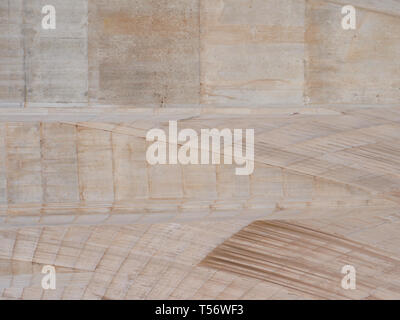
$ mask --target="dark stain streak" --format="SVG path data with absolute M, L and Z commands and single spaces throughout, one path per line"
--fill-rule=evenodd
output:
M 392 258 L 380 250 L 346 238 L 311 228 L 305 225 L 291 223 L 284 221 L 256 221 L 241 230 L 211 252 L 199 265 L 209 267 L 272 283 L 307 295 L 319 299 L 348 299 L 353 297 L 351 292 L 341 288 L 341 282 L 343 275 L 340 268 L 349 263 L 364 272 L 357 274 L 357 293 L 374 300 L 373 290 L 384 287 L 388 290 L 392 290 L 394 297 L 400 293 L 400 286 L 386 281 L 387 273 L 397 273 L 400 266 L 400 261 Z

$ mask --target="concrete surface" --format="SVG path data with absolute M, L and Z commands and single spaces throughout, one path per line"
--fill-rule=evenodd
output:
M 9 299 L 400 299 L 400 239 L 398 235 L 400 196 L 400 2 L 396 0 L 103 0 L 0 0 L 0 298 Z M 146 133 L 153 128 L 167 129 L 169 120 L 178 120 L 179 129 L 190 128 L 198 132 L 204 128 L 255 129 L 255 172 L 249 176 L 235 176 L 235 165 L 149 165 L 145 157 L 147 148 Z M 341 286 L 341 266 L 352 263 L 357 269 L 357 290 L 344 290 Z M 357 30 L 341 29 L 341 6 L 354 4 L 357 14 Z M 57 30 L 41 30 L 42 8 L 46 4 L 54 5 L 57 13 Z M 45 291 L 41 285 L 43 265 L 56 266 L 57 289 Z

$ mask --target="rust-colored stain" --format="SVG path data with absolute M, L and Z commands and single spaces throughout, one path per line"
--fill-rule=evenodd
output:
M 173 16 L 166 17 L 153 15 L 151 16 L 134 16 L 123 13 L 119 13 L 117 14 L 110 14 L 104 17 L 104 31 L 108 34 L 133 35 L 147 37 L 151 36 L 151 33 L 168 34 L 186 31 L 196 26 L 198 17 L 193 17 L 190 19 L 185 19 L 181 17 Z

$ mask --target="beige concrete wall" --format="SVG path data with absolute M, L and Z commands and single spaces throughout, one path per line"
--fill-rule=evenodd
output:
M 376 299 L 399 298 L 400 242 L 399 231 L 400 177 L 400 61 L 400 1 L 391 0 L 0 0 L 0 299 L 330 299 Z M 146 133 L 153 128 L 168 130 L 168 120 L 178 120 L 179 129 L 191 128 L 198 133 L 204 128 L 255 129 L 255 171 L 249 176 L 235 176 L 236 165 L 150 165 L 146 160 Z M 358 291 L 342 291 L 340 266 L 356 263 Z M 46 4 L 56 6 L 57 30 L 41 29 L 41 7 Z M 54 265 L 57 271 L 57 290 L 43 290 L 41 269 L 44 264 Z M 341 8 L 346 4 L 354 4 L 357 14 L 357 30 L 343 30 Z
M 344 104 L 395 104 L 400 96 L 398 56 L 400 41 L 398 35 L 398 14 L 400 5 L 395 1 L 347 1 L 357 8 L 357 30 L 342 30 L 341 25 L 343 3 L 319 0 L 245 0 L 136 1 L 118 0 L 107 1 L 95 0 L 51 1 L 37 0 L 27 1 L 2 1 L 1 16 L 2 76 L 0 106 L 13 106 L 44 107 L 50 106 L 79 107 L 106 105 L 140 107 L 193 107 L 204 106 L 253 108 L 257 107 Z M 41 7 L 46 4 L 55 5 L 57 12 L 57 30 L 41 30 Z

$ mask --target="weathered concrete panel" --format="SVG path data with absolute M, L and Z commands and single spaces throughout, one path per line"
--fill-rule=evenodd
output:
M 217 198 L 216 181 L 217 182 L 216 170 L 216 166 L 190 165 L 192 166 L 183 166 L 183 178 L 184 196 L 187 198 L 192 198 L 209 199 L 209 200 Z
M 24 1 L 24 19 L 25 27 L 24 38 L 26 50 L 25 55 L 25 65 L 28 106 L 66 105 L 75 106 L 87 106 L 88 78 L 87 41 L 87 0 L 34 0 L 32 1 Z M 43 15 L 41 11 L 45 5 L 53 5 L 56 10 L 56 30 L 43 30 L 41 24 Z
M 114 201 L 113 174 L 113 170 L 111 132 L 79 127 L 77 132 L 78 138 L 77 154 L 79 170 L 78 172 L 79 178 L 80 200 L 87 202 L 92 202 L 109 203 Z
M 57 123 L 45 123 L 41 125 L 42 135 L 42 157 L 44 196 L 45 202 L 55 203 L 59 202 L 63 203 L 68 202 L 76 203 L 79 202 L 79 191 L 77 156 L 77 135 L 75 126 L 68 125 Z
M 7 202 L 7 165 L 6 144 L 6 125 L 4 124 L 0 124 L 0 204 L 8 203 Z
M 290 105 L 303 103 L 304 61 L 304 1 L 294 0 L 245 0 L 203 0 L 202 5 L 202 17 L 201 21 L 202 35 L 201 63 L 202 69 L 202 103 L 229 106 L 260 106 L 281 104 Z
M 199 10 L 198 0 L 136 0 L 132 1 L 122 0 L 90 0 L 89 5 L 89 56 L 90 78 L 90 101 L 94 104 L 118 104 L 123 105 L 154 104 L 158 106 L 166 104 L 197 104 L 199 99 Z
M 305 93 L 307 102 L 314 104 L 365 104 L 369 105 L 378 104 L 395 104 L 400 100 L 400 18 L 380 11 L 380 7 L 385 7 L 383 0 L 381 5 L 375 4 L 374 10 L 356 7 L 357 26 L 355 30 L 342 30 L 341 23 L 343 16 L 341 12 L 342 5 L 320 0 L 307 1 L 306 22 L 307 60 Z M 397 11 L 400 11 L 400 3 L 397 3 Z M 347 1 L 351 3 L 360 1 Z M 391 2 L 392 7 L 396 4 Z
M 182 175 L 182 170 L 181 166 L 177 165 L 156 165 L 152 166 L 149 166 L 148 171 L 149 181 L 150 185 L 149 186 L 151 198 L 159 199 L 182 198 L 183 194 Z
M 250 180 L 248 176 L 239 176 L 235 175 L 235 171 L 233 170 L 231 165 L 227 164 L 222 164 L 216 167 L 216 181 L 217 185 L 216 187 L 219 199 L 246 198 L 250 195 L 250 184 Z
M 149 193 L 149 184 L 147 174 L 147 166 L 145 161 L 146 145 L 144 139 L 133 138 L 132 136 L 112 133 L 113 149 L 114 169 L 115 201 L 128 203 L 134 199 L 140 199 L 147 198 Z
M 12 1 L 0 1 L 0 107 L 19 106 L 23 104 L 25 97 L 24 51 L 23 28 L 23 0 L 14 0 Z
M 8 124 L 6 129 L 7 153 L 7 173 L 8 203 L 43 203 L 42 175 L 41 174 L 41 151 L 40 138 L 41 140 L 40 124 Z

